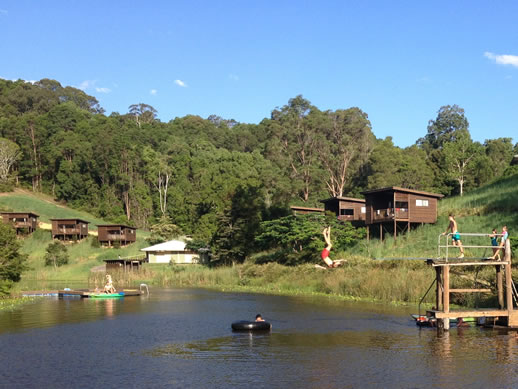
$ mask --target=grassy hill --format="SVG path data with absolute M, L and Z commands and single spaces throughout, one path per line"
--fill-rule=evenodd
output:
M 91 236 L 78 243 L 67 243 L 70 260 L 69 264 L 57 269 L 44 265 L 44 256 L 47 245 L 52 242 L 50 230 L 40 228 L 28 237 L 23 238 L 23 244 L 22 251 L 28 255 L 30 270 L 24 273 L 21 282 L 17 285 L 17 289 L 33 289 L 36 281 L 39 287 L 46 282 L 65 281 L 72 281 L 83 282 L 87 281 L 90 274 L 90 269 L 104 264 L 103 259 L 141 255 L 140 249 L 149 245 L 145 238 L 149 236 L 149 232 L 137 230 L 137 242 L 121 249 L 95 247 L 96 236 Z M 51 218 L 79 218 L 89 221 L 89 230 L 97 231 L 96 224 L 107 224 L 104 220 L 95 217 L 85 212 L 74 210 L 55 202 L 47 196 L 40 194 L 34 194 L 28 191 L 18 190 L 12 193 L 0 193 L 0 211 L 30 211 L 40 215 L 40 221 L 47 229 Z

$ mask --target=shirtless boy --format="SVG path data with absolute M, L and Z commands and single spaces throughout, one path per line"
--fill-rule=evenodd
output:
M 449 230 L 451 230 L 452 236 L 453 245 L 459 247 L 460 251 L 460 254 L 458 258 L 464 258 L 464 251 L 458 230 L 458 226 L 454 215 L 450 213 L 449 218 L 449 225 L 447 229 L 442 235 L 446 235 L 447 234 Z

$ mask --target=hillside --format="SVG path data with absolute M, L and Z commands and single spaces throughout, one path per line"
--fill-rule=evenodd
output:
M 85 212 L 74 210 L 53 201 L 47 196 L 20 190 L 10 193 L 1 193 L 0 198 L 0 210 L 7 211 L 29 211 L 37 213 L 44 228 L 40 228 L 31 235 L 23 239 L 22 251 L 28 255 L 30 270 L 24 273 L 21 282 L 17 285 L 17 289 L 34 289 L 34 281 L 41 283 L 57 281 L 55 280 L 86 282 L 91 268 L 104 264 L 103 259 L 141 255 L 140 249 L 149 245 L 145 239 L 149 235 L 148 231 L 137 230 L 137 242 L 121 249 L 95 247 L 92 243 L 96 241 L 96 236 L 91 236 L 76 244 L 67 244 L 70 260 L 69 264 L 62 267 L 57 270 L 44 266 L 45 249 L 52 240 L 49 229 L 49 222 L 51 218 L 80 218 L 91 222 L 88 228 L 96 232 L 96 224 L 106 224 L 106 222 Z
M 508 178 L 501 179 L 460 196 L 456 196 L 444 199 L 439 202 L 438 221 L 435 225 L 427 225 L 414 229 L 408 233 L 400 235 L 396 241 L 389 237 L 384 242 L 374 239 L 369 242 L 364 242 L 360 245 L 359 252 L 354 253 L 374 258 L 427 257 L 437 257 L 438 235 L 445 231 L 448 224 L 448 213 L 454 213 L 461 233 L 490 233 L 494 227 L 500 232 L 502 225 L 507 225 L 511 236 L 516 236 L 518 229 L 518 174 Z M 463 237 L 464 244 L 478 244 L 485 245 L 489 244 L 487 238 Z M 484 256 L 489 255 L 489 249 L 481 249 L 467 254 L 474 256 Z

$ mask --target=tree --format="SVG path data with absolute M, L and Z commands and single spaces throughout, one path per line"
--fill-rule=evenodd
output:
M 468 130 L 457 133 L 455 141 L 451 141 L 444 144 L 443 150 L 444 162 L 447 174 L 451 178 L 457 181 L 459 185 L 459 192 L 462 197 L 464 189 L 464 184 L 470 171 L 469 169 L 473 161 L 477 155 L 477 148 L 471 139 Z
M 430 120 L 428 124 L 428 132 L 424 138 L 420 138 L 416 143 L 426 150 L 435 149 L 440 149 L 443 147 L 444 143 L 453 141 L 457 138 L 457 134 L 468 131 L 469 127 L 469 123 L 464 113 L 464 109 L 456 105 L 452 106 L 448 105 L 441 107 L 435 120 Z
M 232 197 L 232 203 L 218 216 L 218 228 L 212 240 L 211 245 L 213 249 L 213 258 L 227 264 L 242 263 L 252 252 L 255 246 L 255 236 L 260 224 L 264 210 L 264 202 L 260 187 L 248 186 L 238 186 Z
M 327 114 L 328 120 L 322 130 L 322 135 L 326 138 L 322 145 L 319 157 L 327 173 L 326 178 L 326 184 L 329 192 L 333 197 L 342 196 L 349 177 L 354 173 L 352 167 L 357 170 L 366 162 L 374 144 L 374 137 L 371 131 L 371 125 L 366 114 L 358 108 L 350 108 L 346 110 L 328 111 Z
M 159 222 L 155 224 L 150 227 L 151 235 L 148 240 L 152 244 L 156 244 L 165 242 L 178 237 L 182 234 L 181 229 L 173 223 L 169 217 L 165 216 L 160 218 Z
M 289 100 L 288 104 L 281 108 L 273 111 L 269 125 L 271 139 L 269 146 L 269 153 L 283 169 L 289 169 L 291 177 L 296 185 L 295 189 L 304 202 L 308 201 L 313 186 L 319 179 L 318 160 L 317 156 L 319 149 L 321 135 L 316 130 L 321 127 L 324 118 L 323 114 L 307 100 L 300 95 Z
M 152 123 L 156 119 L 157 113 L 156 109 L 149 105 L 142 103 L 137 104 L 133 104 L 129 106 L 129 113 L 135 117 L 135 121 L 140 128 L 141 123 Z
M 10 171 L 12 167 L 18 160 L 21 156 L 19 146 L 15 143 L 9 140 L 4 138 L 0 138 L 0 181 L 6 181 L 9 179 Z
M 54 241 L 49 244 L 46 249 L 46 253 L 44 257 L 46 267 L 52 265 L 56 268 L 63 265 L 68 264 L 69 260 L 68 251 L 67 247 L 62 243 L 58 241 Z
M 0 224 L 0 295 L 4 295 L 7 294 L 13 283 L 20 281 L 22 272 L 27 269 L 26 263 L 27 259 L 27 256 L 21 253 L 21 244 L 17 239 L 15 230 L 11 226 L 1 223 Z

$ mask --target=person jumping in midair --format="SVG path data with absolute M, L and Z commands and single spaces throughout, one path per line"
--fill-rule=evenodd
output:
M 331 232 L 331 227 L 326 227 L 328 228 L 324 228 L 323 233 L 324 239 L 326 243 L 326 249 L 325 247 L 321 254 L 322 259 L 326 264 L 328 268 L 335 268 L 341 266 L 347 260 L 342 259 L 333 261 L 329 256 L 332 246 L 330 234 Z

